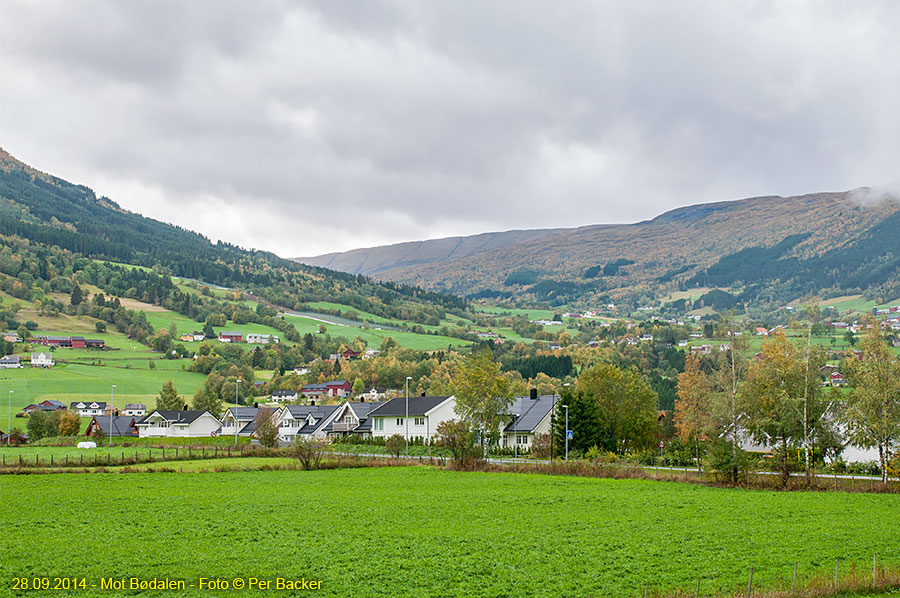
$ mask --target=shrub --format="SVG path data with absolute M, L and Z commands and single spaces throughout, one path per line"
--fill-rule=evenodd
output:
M 395 434 L 386 439 L 385 447 L 389 454 L 397 458 L 403 453 L 406 447 L 406 442 L 403 436 L 399 434 Z
M 307 470 L 318 469 L 329 443 L 326 439 L 322 439 L 298 434 L 294 442 L 293 447 L 294 456 L 299 460 L 302 469 Z

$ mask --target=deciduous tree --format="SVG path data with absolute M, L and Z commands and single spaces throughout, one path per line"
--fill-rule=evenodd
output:
M 472 355 L 459 365 L 452 383 L 453 393 L 456 398 L 456 412 L 462 420 L 468 423 L 471 430 L 481 432 L 483 453 L 487 457 L 488 439 L 496 439 L 499 435 L 499 428 L 502 423 L 508 420 L 507 409 L 512 401 L 508 379 L 502 374 L 500 366 L 494 359 L 490 351 L 485 350 Z
M 611 364 L 597 364 L 583 371 L 579 377 L 575 390 L 593 398 L 597 403 L 601 424 L 600 431 L 601 447 L 618 454 L 648 447 L 654 442 L 657 425 L 657 395 L 636 369 L 631 368 L 621 369 Z M 572 418 L 570 412 L 570 428 Z
M 696 457 L 698 469 L 702 471 L 700 441 L 716 436 L 717 424 L 715 413 L 713 407 L 713 390 L 711 381 L 707 375 L 702 369 L 700 360 L 697 356 L 689 354 L 686 359 L 684 372 L 678 375 L 677 392 L 677 398 L 674 411 L 674 425 L 677 433 L 683 442 L 688 443 L 693 442 L 695 446 Z

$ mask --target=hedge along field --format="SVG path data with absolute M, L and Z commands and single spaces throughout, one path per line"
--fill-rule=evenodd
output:
M 609 480 L 518 474 L 456 473 L 424 467 L 223 473 L 79 474 L 0 476 L 0 495 L 18 505 L 37 505 L 41 508 L 9 508 L 1 510 L 0 587 L 7 587 L 13 576 L 85 576 L 98 582 L 100 576 L 170 577 L 195 582 L 202 576 L 323 579 L 322 596 L 641 596 L 644 582 L 659 589 L 692 588 L 704 577 L 703 591 L 744 586 L 750 566 L 755 567 L 754 586 L 789 581 L 796 559 L 801 576 L 833 573 L 834 559 L 867 565 L 875 551 L 897 565 L 900 541 L 894 524 L 900 497 L 884 495 L 744 491 L 638 480 Z M 77 595 L 113 596 L 96 588 Z

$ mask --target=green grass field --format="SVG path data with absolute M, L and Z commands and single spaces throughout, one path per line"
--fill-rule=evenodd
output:
M 897 564 L 900 540 L 892 523 L 900 506 L 899 496 L 833 493 L 788 493 L 718 489 L 675 483 L 508 474 L 456 473 L 421 467 L 404 468 L 210 473 L 0 476 L 0 496 L 13 497 L 18 507 L 0 512 L 0 587 L 7 588 L 14 576 L 82 576 L 97 584 L 100 577 L 174 578 L 197 584 L 199 577 L 320 579 L 324 596 L 639 596 L 645 583 L 657 589 L 692 588 L 701 576 L 705 592 L 743 587 L 751 565 L 757 587 L 789 582 L 795 560 L 802 578 L 814 573 L 828 575 L 838 557 L 847 569 L 853 561 L 864 567 L 876 550 L 888 564 Z M 126 594 L 89 587 L 78 596 L 116 596 Z M 178 595 L 199 596 L 207 593 L 191 587 Z

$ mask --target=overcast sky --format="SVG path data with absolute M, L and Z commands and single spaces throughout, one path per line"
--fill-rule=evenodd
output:
M 501 230 L 639 221 L 682 205 L 760 195 L 788 195 L 896 183 L 900 134 L 900 61 L 897 31 L 900 2 L 778 2 L 422 1 L 224 2 L 0 1 L 0 146 L 36 168 L 91 187 L 129 209 L 244 246 L 269 249 L 289 258 L 409 240 Z

